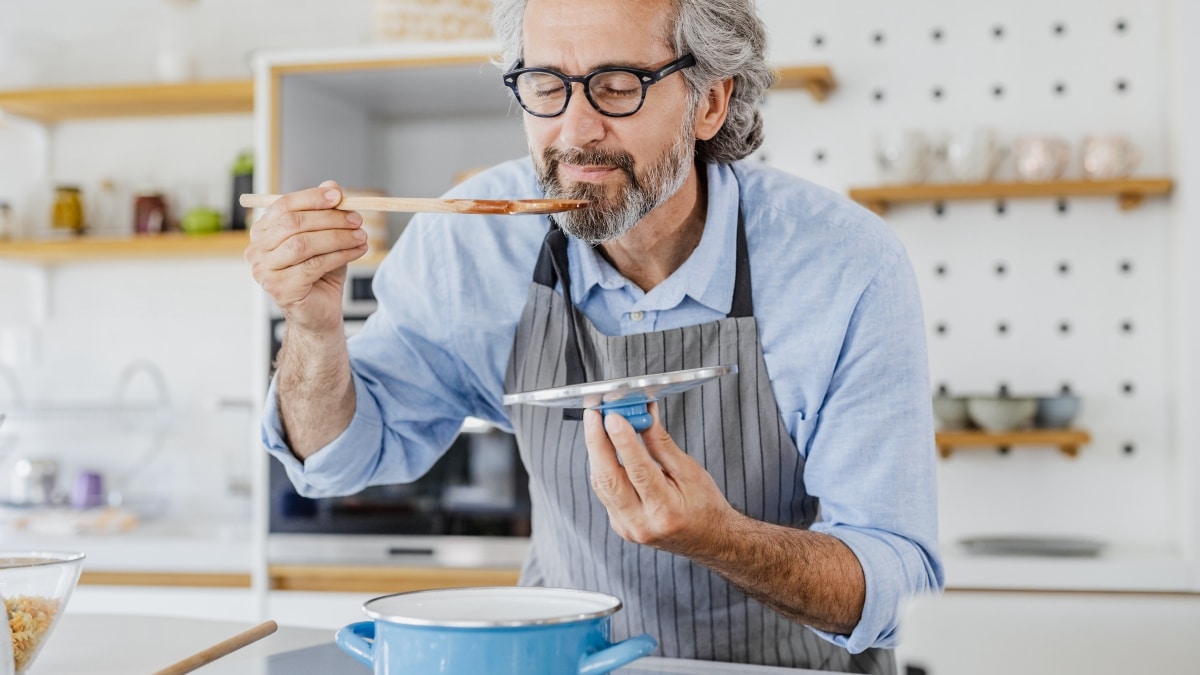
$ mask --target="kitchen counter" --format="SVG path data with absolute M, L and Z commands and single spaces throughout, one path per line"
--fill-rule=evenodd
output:
M 67 612 L 32 667 L 30 675 L 122 675 L 155 672 L 249 628 L 254 624 L 194 619 L 75 613 Z M 202 675 L 320 675 L 368 673 L 370 669 L 336 648 L 332 631 L 282 626 L 276 632 L 197 670 Z M 817 671 L 646 657 L 616 671 L 614 675 L 649 675 L 672 674 L 705 675 L 801 675 Z

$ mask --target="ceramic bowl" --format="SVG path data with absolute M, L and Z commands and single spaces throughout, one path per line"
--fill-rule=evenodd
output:
M 967 398 L 944 395 L 935 395 L 932 400 L 933 412 L 941 428 L 945 430 L 954 430 L 965 429 L 970 426 L 971 420 L 967 408 Z
M 967 410 L 972 421 L 981 429 L 997 432 L 1008 431 L 1029 427 L 1037 411 L 1037 399 L 1030 397 L 970 397 L 967 401 Z
M 1037 399 L 1037 408 L 1035 418 L 1035 426 L 1040 428 L 1059 429 L 1068 429 L 1080 410 L 1080 399 L 1076 396 L 1068 394 L 1061 394 L 1053 397 L 1044 397 Z
M 12 660 L 17 675 L 26 673 L 49 638 L 77 583 L 81 572 L 84 555 L 80 553 L 48 552 L 0 552 L 0 591 L 8 616 L 7 632 L 11 635 Z

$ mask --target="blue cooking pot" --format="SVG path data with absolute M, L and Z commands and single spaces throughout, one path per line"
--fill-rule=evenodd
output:
M 644 634 L 614 644 L 609 641 L 610 617 L 622 607 L 620 598 L 590 591 L 535 587 L 489 587 L 441 589 L 394 594 L 373 599 L 363 605 L 364 612 L 374 620 L 346 625 L 334 637 L 339 647 L 381 675 L 564 675 L 602 675 L 631 662 L 658 648 L 655 638 Z

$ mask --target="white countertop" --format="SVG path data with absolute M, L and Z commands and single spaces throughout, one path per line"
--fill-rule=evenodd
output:
M 255 624 L 194 619 L 96 614 L 68 614 L 63 617 L 30 670 L 30 675 L 120 675 L 155 672 L 248 629 Z M 368 668 L 344 653 L 334 645 L 332 631 L 282 626 L 276 632 L 197 670 L 201 675 L 322 675 L 368 673 Z M 817 671 L 646 657 L 616 671 L 614 675 L 654 675 L 663 674 L 714 675 L 811 675 Z

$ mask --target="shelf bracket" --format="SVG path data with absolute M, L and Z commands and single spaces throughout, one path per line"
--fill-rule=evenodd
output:
M 1145 194 L 1133 192 L 1124 192 L 1118 194 L 1117 198 L 1120 210 L 1125 211 L 1133 210 L 1141 205 L 1144 200 Z

